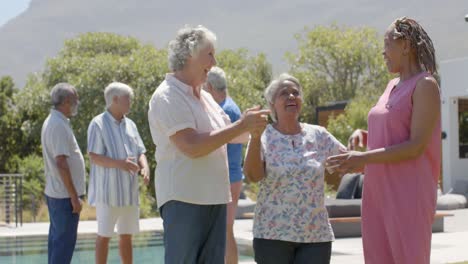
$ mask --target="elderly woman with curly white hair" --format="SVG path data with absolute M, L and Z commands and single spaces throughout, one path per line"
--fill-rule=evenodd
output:
M 268 125 L 263 133 L 252 133 L 248 148 L 244 165 L 244 175 L 253 182 L 259 182 L 259 191 L 256 204 L 253 230 L 255 259 L 257 263 L 279 264 L 296 263 L 329 263 L 331 255 L 331 243 L 334 239 L 334 235 L 328 219 L 328 214 L 324 204 L 324 163 L 327 157 L 338 153 L 345 147 L 338 141 L 323 127 L 298 122 L 302 104 L 302 87 L 296 78 L 288 74 L 283 74 L 266 88 L 265 96 L 271 110 L 271 116 L 274 122 Z
M 153 141 L 157 148 L 155 153 L 157 163 L 155 184 L 158 206 L 163 220 L 165 252 L 165 263 L 224 263 L 226 239 L 226 205 L 231 200 L 226 149 L 226 143 L 245 141 L 242 136 L 253 130 L 263 130 L 267 123 L 268 110 L 260 110 L 253 108 L 245 112 L 239 120 L 233 123 L 209 93 L 201 89 L 212 66 L 216 65 L 215 52 L 216 35 L 203 26 L 191 27 L 187 26 L 178 31 L 176 38 L 169 43 L 169 66 L 173 72 L 166 75 L 165 79 L 155 91 L 150 101 L 148 116 Z

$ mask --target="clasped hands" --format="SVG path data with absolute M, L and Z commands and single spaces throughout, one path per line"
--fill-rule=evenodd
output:
M 268 109 L 261 109 L 261 106 L 256 106 L 246 110 L 243 114 L 241 118 L 241 122 L 243 122 L 247 129 L 250 133 L 252 137 L 260 137 L 268 123 L 268 115 L 270 114 L 270 110 Z
M 362 172 L 366 163 L 365 160 L 365 152 L 355 151 L 355 149 L 360 148 L 365 148 L 367 141 L 367 131 L 362 130 L 358 129 L 353 132 L 348 141 L 348 150 L 340 150 L 340 154 L 338 155 L 328 157 L 325 163 L 325 167 L 329 173 L 333 173 L 337 172 L 339 175 L 343 175 L 347 173 L 358 172 Z
M 127 159 L 120 161 L 122 162 L 121 169 L 126 171 L 130 173 L 131 175 L 135 175 L 139 172 L 143 177 L 145 185 L 149 185 L 150 177 L 149 168 L 145 167 L 140 167 L 140 166 L 137 162 L 135 157 L 128 157 Z
M 325 167 L 329 173 L 333 173 L 337 172 L 339 175 L 343 175 L 347 173 L 358 172 L 362 172 L 365 165 L 364 152 L 343 150 L 340 150 L 340 154 L 338 155 L 328 157 L 325 163 Z

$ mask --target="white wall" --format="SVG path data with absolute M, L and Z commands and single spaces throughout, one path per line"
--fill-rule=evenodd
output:
M 460 181 L 468 182 L 468 159 L 459 159 L 459 146 L 458 103 L 458 98 L 468 98 L 468 57 L 459 59 L 445 61 L 440 63 L 441 86 L 442 96 L 442 107 L 441 111 L 442 117 L 442 131 L 445 131 L 447 135 L 446 139 L 442 140 L 443 155 L 442 157 L 444 193 L 452 189 L 457 189 L 457 184 L 460 185 Z

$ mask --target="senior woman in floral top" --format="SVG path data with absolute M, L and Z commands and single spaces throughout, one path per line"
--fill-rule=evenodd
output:
M 254 182 L 259 182 L 259 190 L 255 212 L 254 225 L 254 249 L 256 262 L 272 264 L 277 263 L 329 263 L 331 255 L 331 243 L 334 239 L 334 235 L 328 219 L 328 215 L 324 202 L 324 163 L 327 157 L 338 153 L 346 148 L 323 127 L 298 122 L 302 103 L 302 87 L 296 78 L 288 74 L 283 74 L 266 88 L 265 95 L 269 105 L 274 123 L 267 126 L 265 130 L 252 133 L 247 152 L 244 167 L 244 173 L 248 179 Z

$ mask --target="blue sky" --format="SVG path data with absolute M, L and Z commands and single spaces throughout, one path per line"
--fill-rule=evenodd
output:
M 4 25 L 7 21 L 13 18 L 18 15 L 22 12 L 28 7 L 30 0 L 0 0 L 0 26 Z

